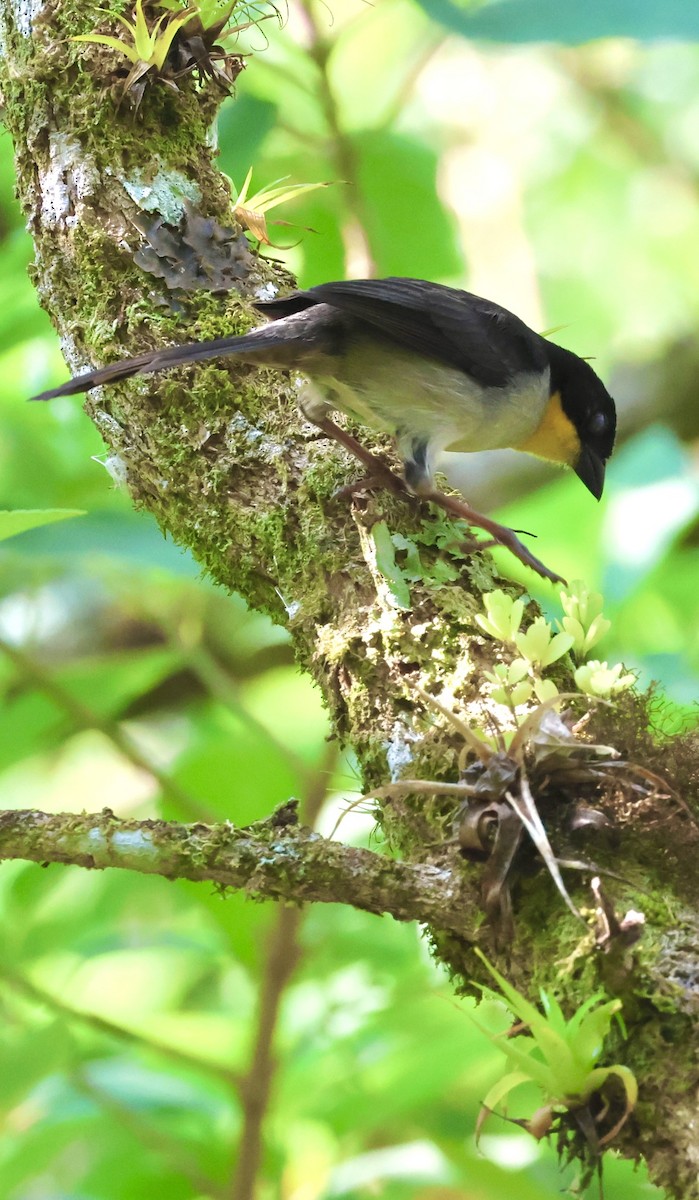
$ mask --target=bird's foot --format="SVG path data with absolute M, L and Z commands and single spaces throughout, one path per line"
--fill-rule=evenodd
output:
M 479 550 L 494 545 L 504 545 L 521 562 L 532 569 L 543 578 L 548 579 L 555 583 L 566 584 L 566 580 L 543 564 L 517 537 L 517 533 L 527 531 L 516 531 L 506 526 L 502 525 L 479 513 L 469 505 L 455 497 L 445 494 L 435 488 L 420 492 L 421 498 L 436 504 L 449 514 L 459 519 L 465 520 L 469 525 L 484 529 L 490 536 L 489 541 L 475 544 Z
M 333 500 L 351 500 L 356 496 L 376 491 L 389 489 L 396 494 L 408 498 L 414 499 L 408 491 L 401 479 L 387 467 L 384 473 L 365 476 L 338 489 L 333 495 Z
M 380 488 L 389 490 L 396 494 L 408 497 L 412 495 L 401 477 L 396 474 L 383 459 L 366 449 L 359 441 L 329 418 L 325 417 L 315 421 L 320 432 L 343 446 L 367 468 L 367 476 L 340 489 L 335 494 L 335 498 L 351 498 L 356 495 Z
M 480 550 L 495 544 L 505 546 L 521 562 L 532 569 L 543 578 L 565 584 L 565 579 L 551 570 L 526 548 L 517 536 L 518 531 L 502 525 L 479 513 L 464 501 L 432 488 L 420 488 L 418 492 L 419 499 L 429 501 L 436 504 L 453 517 L 466 521 L 469 525 L 484 529 L 490 536 L 489 540 L 474 544 Z M 341 497 L 353 496 L 379 486 L 410 499 L 416 494 L 407 485 L 382 459 L 365 448 L 359 441 L 329 418 L 323 417 L 314 422 L 322 433 L 342 445 L 367 468 L 368 476 L 341 489 L 335 495 Z

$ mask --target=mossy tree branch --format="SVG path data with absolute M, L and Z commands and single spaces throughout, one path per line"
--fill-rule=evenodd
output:
M 298 659 L 320 686 L 339 738 L 352 743 L 369 786 L 402 776 L 453 779 L 460 742 L 451 729 L 435 723 L 405 687 L 406 677 L 457 701 L 461 712 L 483 728 L 489 708 L 482 677 L 500 653 L 474 626 L 480 593 L 494 585 L 494 569 L 487 555 L 459 556 L 446 547 L 442 524 L 388 495 L 346 508 L 332 500 L 352 469 L 342 451 L 321 441 L 297 416 L 294 385 L 278 375 L 218 363 L 120 385 L 90 398 L 87 405 L 138 505 L 148 508 L 180 544 L 189 546 L 214 579 L 290 629 Z M 239 287 L 219 296 L 207 291 L 185 293 L 178 311 L 168 304 L 167 289 L 133 261 L 149 221 L 177 226 L 187 202 L 225 225 L 232 222 L 228 185 L 216 169 L 208 134 L 221 94 L 183 81 L 177 93 L 157 84 L 147 88 L 138 118 L 115 105 L 111 89 L 115 59 L 101 47 L 77 47 L 67 39 L 92 27 L 93 5 L 50 3 L 6 5 L 0 14 L 0 68 L 5 122 L 15 142 L 18 191 L 36 245 L 35 282 L 74 369 L 176 341 L 217 337 L 252 325 L 251 302 L 268 284 L 286 285 L 283 272 L 240 248 Z M 684 1200 L 699 1197 L 696 1165 L 694 1079 L 686 1066 L 699 1044 L 696 1022 L 696 931 L 699 926 L 694 836 L 661 798 L 635 809 L 609 788 L 606 800 L 619 819 L 624 841 L 612 859 L 625 878 L 643 880 L 645 895 L 618 880 L 614 885 L 619 904 L 645 908 L 651 932 L 636 955 L 613 962 L 594 953 L 582 927 L 561 908 L 545 874 L 533 874 L 519 885 L 511 973 L 516 981 L 536 979 L 578 1001 L 596 986 L 600 966 L 616 990 L 625 992 L 631 1037 L 625 1055 L 642 1083 L 637 1125 L 624 1131 L 626 1153 L 647 1155 L 655 1178 Z M 249 888 L 285 899 L 330 899 L 431 923 L 435 949 L 454 971 L 469 976 L 476 966 L 465 953 L 479 926 L 480 875 L 444 844 L 454 810 L 418 795 L 384 807 L 382 822 L 403 863 L 344 848 L 294 828 L 276 829 L 270 861 L 270 833 L 117 821 L 111 815 L 89 818 L 7 814 L 3 824 L 3 852 L 42 861 L 80 862 L 86 866 L 119 864 Z M 685 741 L 657 751 L 645 736 L 646 707 L 642 704 L 613 719 L 604 714 L 604 737 L 648 767 L 662 768 L 676 787 L 696 785 L 699 751 Z M 382 519 L 394 533 L 420 535 L 425 575 L 399 600 L 377 565 L 375 528 Z M 458 566 L 457 578 L 445 585 L 431 568 L 445 560 Z
M 398 920 L 431 923 L 455 934 L 476 940 L 482 917 L 463 879 L 456 873 L 432 865 L 397 861 L 364 849 L 346 846 L 290 822 L 286 806 L 270 819 L 240 830 L 228 822 L 219 825 L 189 824 L 151 820 L 120 820 L 108 809 L 99 814 L 49 814 L 28 810 L 0 811 L 0 858 L 79 866 L 86 869 L 118 868 L 166 878 L 215 883 L 220 889 L 241 889 L 256 899 L 273 899 L 292 903 L 313 902 L 343 903 L 377 915 L 386 913 Z

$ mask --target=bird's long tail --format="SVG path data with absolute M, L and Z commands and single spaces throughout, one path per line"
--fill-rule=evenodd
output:
M 116 382 L 135 375 L 162 371 L 188 363 L 219 357 L 234 356 L 244 362 L 262 365 L 274 365 L 285 368 L 301 367 L 308 359 L 333 350 L 332 328 L 321 319 L 320 306 L 311 313 L 306 312 L 271 323 L 247 334 L 225 337 L 209 341 L 192 343 L 149 352 L 80 374 L 62 385 L 31 397 L 35 401 L 46 401 L 57 397 L 84 393 L 95 387 Z

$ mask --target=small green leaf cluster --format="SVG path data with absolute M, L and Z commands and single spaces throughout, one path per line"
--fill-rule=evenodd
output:
M 610 667 L 606 662 L 596 660 L 591 660 L 578 666 L 574 674 L 575 681 L 579 690 L 589 695 L 606 698 L 626 689 L 635 682 L 635 674 L 628 672 L 622 674 L 623 666 L 619 662 Z
M 94 30 L 88 34 L 73 36 L 72 41 L 105 45 L 122 54 L 135 66 L 152 67 L 161 72 L 177 31 L 189 22 L 198 9 L 190 8 L 172 14 L 165 5 L 160 5 L 166 9 L 150 27 L 143 10 L 143 0 L 136 0 L 132 22 L 118 14 L 104 9 L 98 11 L 121 24 L 130 38 L 130 42 L 108 35 L 101 34 Z
M 535 698 L 541 703 L 554 698 L 559 693 L 555 681 L 543 677 L 543 671 L 569 652 L 580 661 L 609 630 L 611 623 L 602 616 L 602 598 L 598 593 L 590 592 L 580 580 L 560 592 L 564 614 L 556 629 L 543 617 L 536 617 L 526 630 L 520 629 L 524 613 L 524 603 L 499 589 L 483 595 L 485 613 L 477 614 L 475 619 L 482 630 L 495 639 L 515 648 L 517 655 L 511 663 L 497 665 L 485 675 L 493 685 L 492 696 L 497 703 L 505 704 L 513 710 Z M 607 698 L 629 687 L 634 681 L 634 674 L 624 673 L 620 663 L 610 667 L 605 661 L 580 662 L 574 674 L 576 685 L 584 694 Z
M 611 629 L 611 622 L 602 615 L 603 598 L 600 593 L 590 592 L 581 581 L 574 581 L 568 590 L 564 589 L 559 592 L 564 615 L 560 623 L 561 628 L 572 637 L 572 654 L 578 659 L 586 657 L 589 651 Z
M 483 1109 L 492 1110 L 519 1084 L 534 1082 L 541 1088 L 549 1105 L 562 1110 L 581 1107 L 614 1075 L 622 1082 L 626 1100 L 626 1116 L 635 1106 L 638 1093 L 637 1081 L 631 1069 L 619 1063 L 605 1068 L 597 1066 L 614 1016 L 618 1017 L 623 1004 L 617 999 L 606 1001 L 602 992 L 590 996 L 567 1021 L 558 1002 L 544 990 L 540 992 L 543 1012 L 533 1005 L 493 967 L 482 952 L 476 949 L 476 953 L 500 989 L 499 999 L 503 1000 L 527 1030 L 529 1037 L 522 1039 L 488 1034 L 490 1039 L 506 1056 L 511 1069 L 491 1088 L 483 1102 Z
M 410 590 L 404 575 L 396 561 L 395 554 L 395 544 L 387 525 L 385 521 L 379 521 L 372 526 L 371 534 L 375 555 L 375 564 L 378 571 L 384 579 L 393 601 L 395 607 L 402 609 L 410 609 Z
M 411 584 L 420 581 L 424 586 L 435 589 L 450 585 L 459 578 L 459 568 L 447 556 L 451 548 L 459 542 L 454 523 L 444 518 L 436 518 L 423 532 L 407 537 L 400 533 L 391 533 L 384 521 L 377 522 L 372 528 L 371 535 L 376 554 L 376 567 L 383 576 L 397 607 L 408 609 L 411 605 Z M 421 554 L 419 549 L 424 546 L 428 549 L 441 551 L 440 555 L 429 562 Z
M 273 0 L 265 7 L 242 0 L 202 0 L 189 4 L 184 0 L 135 0 L 130 20 L 108 9 L 97 9 L 104 16 L 121 24 L 127 36 L 117 37 L 94 30 L 86 34 L 73 36 L 72 41 L 104 45 L 125 57 L 132 66 L 123 87 L 123 95 L 132 94 L 135 109 L 139 104 L 146 84 L 157 78 L 177 91 L 177 81 L 191 73 L 200 78 L 213 78 L 228 88 L 244 65 L 240 54 L 227 52 L 222 45 L 225 41 L 272 17 L 282 18 Z M 156 16 L 153 10 L 163 10 Z

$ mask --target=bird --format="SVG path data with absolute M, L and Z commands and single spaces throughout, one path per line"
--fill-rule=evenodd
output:
M 602 496 L 606 465 L 615 444 L 616 412 L 613 399 L 589 362 L 531 329 L 519 317 L 498 304 L 467 291 L 419 279 L 390 277 L 322 283 L 287 295 L 253 302 L 267 323 L 247 333 L 153 350 L 78 375 L 64 384 L 31 397 L 38 402 L 83 392 L 140 374 L 153 373 L 204 360 L 231 357 L 243 363 L 297 371 L 307 378 L 299 403 L 304 416 L 358 457 L 367 469 L 369 478 L 349 487 L 350 492 L 378 482 L 435 503 L 451 515 L 488 532 L 492 543 L 506 545 L 519 560 L 553 582 L 566 582 L 531 553 L 511 529 L 474 510 L 466 501 L 437 489 L 434 478 L 444 455 L 510 447 L 571 468 L 596 500 Z M 394 438 L 403 467 L 403 479 L 330 417 L 335 410 Z

